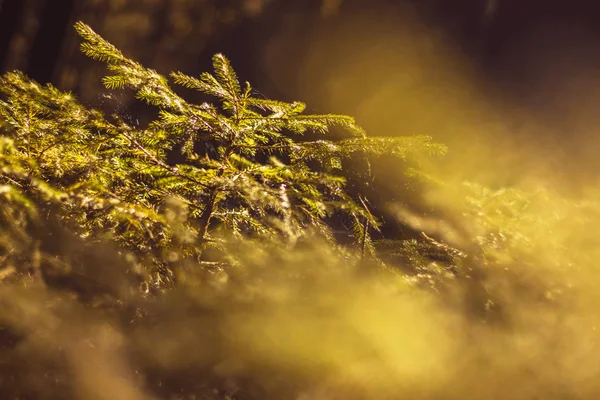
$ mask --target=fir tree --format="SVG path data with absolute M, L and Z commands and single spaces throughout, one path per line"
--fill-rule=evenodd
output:
M 80 236 L 101 239 L 107 233 L 123 248 L 148 259 L 154 264 L 162 279 L 170 280 L 172 260 L 190 257 L 200 262 L 207 261 L 206 249 L 217 249 L 219 262 L 229 261 L 224 239 L 268 238 L 292 246 L 309 232 L 317 233 L 335 243 L 327 222 L 333 215 L 346 215 L 353 220 L 355 240 L 363 253 L 371 248 L 369 230 L 378 228 L 379 221 L 368 209 L 366 200 L 348 195 L 341 164 L 354 154 L 377 155 L 392 153 L 404 159 L 445 152 L 444 146 L 434 143 L 429 137 L 371 138 L 349 116 L 305 114 L 305 104 L 299 102 L 287 103 L 257 97 L 249 83 L 241 84 L 225 55 L 218 54 L 213 57 L 213 72 L 194 77 L 177 72 L 171 74 L 171 81 L 177 85 L 196 90 L 215 99 L 214 103 L 192 104 L 176 93 L 166 77 L 133 61 L 83 23 L 74 26 L 83 39 L 82 51 L 91 58 L 105 62 L 112 73 L 102 81 L 108 89 L 133 89 L 138 99 L 158 108 L 158 118 L 144 127 L 133 126 L 117 116 L 107 116 L 79 104 L 74 96 L 60 91 L 51 85 L 41 86 L 18 72 L 8 73 L 0 80 L 0 91 L 4 94 L 0 109 L 5 157 L 2 175 L 5 198 L 19 199 L 24 206 L 32 198 L 41 199 L 74 226 Z M 337 125 L 347 133 L 343 139 L 328 139 L 329 130 Z M 178 164 L 170 164 L 168 155 L 174 151 L 181 151 Z M 306 133 L 321 135 L 315 140 L 306 139 Z

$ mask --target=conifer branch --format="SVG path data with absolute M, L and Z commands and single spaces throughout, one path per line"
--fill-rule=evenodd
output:
M 369 210 L 368 201 L 361 193 L 349 193 L 345 183 L 353 171 L 341 171 L 341 164 L 358 153 L 366 157 L 390 154 L 417 161 L 422 157 L 443 154 L 446 148 L 425 136 L 394 138 L 369 138 L 352 117 L 332 114 L 305 114 L 306 104 L 299 102 L 287 102 L 258 98 L 248 82 L 243 87 L 228 59 L 222 54 L 214 55 L 212 71 L 192 77 L 179 72 L 171 73 L 168 78 L 132 60 L 86 25 L 79 22 L 74 26 L 82 39 L 81 50 L 90 57 L 107 64 L 108 74 L 102 81 L 109 90 L 134 89 L 138 99 L 157 108 L 158 116 L 146 129 L 138 130 L 115 118 L 108 119 L 99 112 L 85 107 L 73 96 L 49 85 L 41 86 L 20 73 L 10 73 L 0 77 L 0 134 L 5 141 L 1 142 L 0 178 L 7 188 L 3 196 L 24 209 L 36 210 L 36 202 L 50 203 L 62 219 L 78 227 L 80 235 L 98 240 L 109 232 L 122 249 L 149 257 L 161 277 L 167 276 L 171 263 L 164 254 L 165 249 L 175 245 L 185 255 L 205 262 L 206 250 L 226 228 L 237 238 L 258 237 L 277 240 L 301 237 L 317 231 L 333 245 L 335 240 L 329 226 L 330 217 L 340 215 L 355 220 L 351 233 L 363 257 L 372 252 L 370 232 L 379 229 L 378 220 Z M 213 99 L 201 104 L 193 104 L 174 92 L 171 83 L 200 91 Z M 168 199 L 176 199 L 186 213 L 180 220 L 175 220 Z M 321 140 L 300 141 L 297 137 L 309 133 L 323 134 Z M 168 155 L 181 148 L 176 165 L 170 165 Z M 334 127 L 346 133 L 343 139 L 329 134 Z

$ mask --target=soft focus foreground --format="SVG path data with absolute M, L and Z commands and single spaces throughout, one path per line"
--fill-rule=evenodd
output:
M 97 308 L 55 288 L 33 283 L 4 284 L 1 296 L 3 334 L 2 391 L 15 397 L 100 399 L 117 398 L 198 398 L 204 396 L 224 397 L 226 393 L 253 398 L 378 398 L 469 399 L 596 398 L 598 320 L 594 245 L 586 240 L 593 236 L 580 207 L 560 205 L 552 214 L 552 233 L 547 233 L 546 210 L 525 212 L 530 219 L 520 231 L 518 220 L 498 227 L 511 241 L 495 260 L 492 244 L 482 244 L 489 261 L 469 268 L 483 270 L 485 277 L 446 281 L 442 294 L 414 287 L 400 274 L 390 272 L 368 273 L 352 267 L 328 246 L 315 244 L 294 252 L 251 244 L 238 249 L 243 266 L 227 276 L 196 277 L 190 272 L 178 287 L 156 298 L 130 293 L 111 306 Z M 108 264 L 102 264 L 106 249 L 93 266 L 116 286 L 123 282 Z M 481 301 L 487 305 L 483 316 L 475 310 Z M 474 224 L 468 228 L 484 231 L 488 224 Z

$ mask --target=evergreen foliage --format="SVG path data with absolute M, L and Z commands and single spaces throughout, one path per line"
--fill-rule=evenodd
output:
M 433 390 L 431 372 L 447 368 L 447 343 L 438 347 L 437 339 L 467 344 L 453 355 L 475 377 L 491 356 L 471 342 L 494 322 L 492 340 L 509 331 L 507 345 L 531 337 L 555 350 L 553 331 L 566 314 L 559 304 L 575 304 L 575 290 L 591 291 L 600 242 L 593 227 L 600 210 L 599 193 L 587 193 L 583 200 L 563 198 L 548 190 L 491 189 L 471 182 L 453 187 L 412 169 L 410 174 L 427 182 L 433 218 L 404 211 L 403 221 L 422 233 L 419 238 L 371 238 L 381 224 L 364 192 L 351 192 L 345 184 L 351 172 L 370 182 L 369 160 L 388 154 L 413 163 L 446 150 L 427 136 L 369 138 L 350 116 L 305 114 L 305 104 L 263 99 L 247 83 L 242 84 L 224 55 L 213 56 L 213 72 L 192 77 L 176 71 L 168 78 L 129 59 L 82 22 L 77 25 L 85 54 L 106 64 L 112 73 L 102 80 L 108 89 L 132 90 L 139 99 L 156 108 L 158 117 L 143 128 L 81 105 L 74 96 L 50 85 L 42 86 L 16 71 L 0 77 L 0 391 L 8 398 L 118 398 L 239 399 L 321 397 L 328 387 L 338 398 L 359 399 L 408 397 L 423 392 L 426 399 L 446 397 L 451 380 L 461 381 L 461 374 L 443 374 Z M 349 250 L 336 240 L 332 227 L 334 220 L 351 221 L 346 235 L 355 239 Z M 175 92 L 170 83 L 199 92 L 214 101 L 193 105 Z M 514 380 L 514 364 L 501 361 L 502 366 L 490 365 Z M 356 157 L 365 159 L 366 170 L 344 170 Z M 431 311 L 451 309 L 451 322 Z M 424 375 L 413 374 L 412 365 L 426 366 Z M 516 389 L 504 398 L 522 397 L 519 384 Z M 593 322 L 581 324 L 582 331 L 594 330 Z M 464 398 L 459 384 L 456 393 L 448 398 Z M 465 318 L 456 325 L 455 314 Z M 512 341 L 515 328 L 521 336 Z
M 178 72 L 170 74 L 173 83 L 213 97 L 216 103 L 192 104 L 178 95 L 170 85 L 168 79 L 128 58 L 83 23 L 76 23 L 76 29 L 83 39 L 81 49 L 87 56 L 106 63 L 112 74 L 102 80 L 108 89 L 134 89 L 137 98 L 159 109 L 159 117 L 144 127 L 132 126 L 117 116 L 105 116 L 78 103 L 74 96 L 50 86 L 41 86 L 18 72 L 5 74 L 0 83 L 3 147 L 5 155 L 3 172 L 4 196 L 27 206 L 35 196 L 59 211 L 61 218 L 71 223 L 81 237 L 101 238 L 108 231 L 119 246 L 155 265 L 156 278 L 165 283 L 172 282 L 172 261 L 182 257 L 215 266 L 215 262 L 232 262 L 224 246 L 224 239 L 232 237 L 240 240 L 255 237 L 281 239 L 292 246 L 309 232 L 316 232 L 334 242 L 327 222 L 334 214 L 347 215 L 353 220 L 356 240 L 364 248 L 370 244 L 369 229 L 377 229 L 379 222 L 366 207 L 366 202 L 350 195 L 345 189 L 342 164 L 354 154 L 370 155 L 393 154 L 404 159 L 418 158 L 426 154 L 443 154 L 445 147 L 423 136 L 393 139 L 368 137 L 352 118 L 340 115 L 313 115 L 304 113 L 305 105 L 299 102 L 288 103 L 256 97 L 249 83 L 241 84 L 229 62 L 221 53 L 213 57 L 213 73 L 203 73 L 197 78 Z M 330 128 L 341 127 L 348 135 L 340 140 L 327 139 Z M 181 152 L 177 164 L 170 163 L 169 154 Z M 320 134 L 324 139 L 307 140 L 306 133 Z M 212 259 L 205 254 L 211 248 Z

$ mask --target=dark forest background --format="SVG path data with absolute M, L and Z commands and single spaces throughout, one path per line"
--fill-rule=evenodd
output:
M 88 91 L 94 86 L 86 74 L 79 75 L 81 64 L 89 62 L 77 51 L 77 39 L 70 28 L 75 21 L 82 20 L 91 25 L 133 58 L 161 70 L 203 70 L 214 51 L 226 52 L 247 79 L 268 90 L 278 90 L 261 69 L 261 50 L 273 37 L 287 33 L 289 50 L 287 56 L 289 64 L 299 63 L 303 55 L 303 45 L 313 39 L 310 35 L 324 25 L 334 32 L 351 15 L 370 13 L 381 17 L 411 13 L 433 29 L 441 30 L 456 43 L 462 53 L 485 73 L 486 78 L 515 94 L 529 84 L 527 76 L 532 57 L 517 51 L 525 42 L 532 41 L 535 48 L 530 50 L 540 62 L 575 57 L 592 57 L 600 34 L 600 6 L 589 0 L 564 1 L 518 0 L 194 0 L 0 0 L 0 63 L 2 70 L 21 69 L 38 81 L 52 82 L 63 89 L 72 90 L 83 96 L 92 96 Z M 363 34 L 369 36 L 370 27 Z
M 74 92 L 85 104 L 96 107 L 120 104 L 134 121 L 145 122 L 144 106 L 125 98 L 105 100 L 106 92 L 100 82 L 104 67 L 87 59 L 78 51 L 78 40 L 71 27 L 76 20 L 86 22 L 130 57 L 166 75 L 175 69 L 191 75 L 210 69 L 211 54 L 222 52 L 230 59 L 243 80 L 251 81 L 267 98 L 307 101 L 315 112 L 326 110 L 352 115 L 372 135 L 429 134 L 455 148 L 464 146 L 464 137 L 475 141 L 480 133 L 465 133 L 468 129 L 492 132 L 497 128 L 488 125 L 503 125 L 502 132 L 493 134 L 492 146 L 548 150 L 553 155 L 535 163 L 550 163 L 546 167 L 569 173 L 585 174 L 600 167 L 596 154 L 599 148 L 588 140 L 599 120 L 595 113 L 600 83 L 600 6 L 589 0 L 193 0 L 0 0 L 0 68 L 4 71 L 20 69 L 39 82 L 51 82 L 61 89 Z M 447 56 L 439 61 L 424 50 L 430 43 L 430 37 L 444 38 L 434 52 L 448 51 L 462 66 L 451 65 Z M 405 74 L 423 75 L 413 79 L 415 96 L 399 82 Z M 428 30 L 421 41 L 416 40 L 412 23 Z M 475 95 L 464 83 L 478 87 Z M 491 112 L 480 110 L 484 102 Z M 510 160 L 511 166 L 522 160 Z M 460 68 L 461 79 L 455 79 Z M 499 110 L 503 115 L 491 115 Z M 462 142 L 453 143 L 458 136 Z

